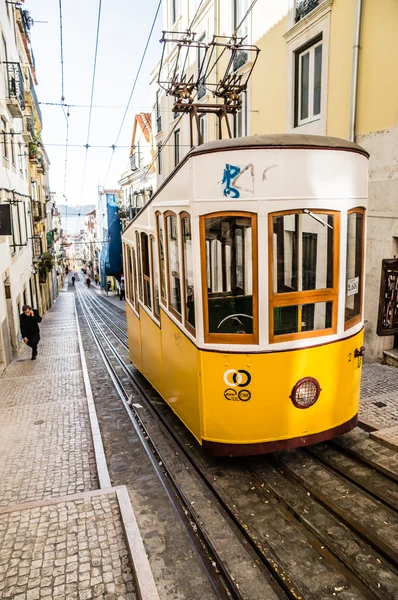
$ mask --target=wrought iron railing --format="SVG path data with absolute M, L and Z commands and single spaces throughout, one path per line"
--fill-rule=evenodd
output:
M 42 238 L 43 237 L 36 235 L 32 237 L 32 241 L 33 257 L 38 259 L 39 258 L 40 258 L 43 252 L 42 242 Z
M 21 68 L 20 63 L 14 62 L 6 62 L 7 68 L 8 97 L 10 99 L 15 98 L 18 102 L 22 110 L 26 109 L 25 108 L 24 82 Z
M 38 98 L 36 93 L 34 84 L 31 76 L 29 72 L 30 86 L 30 90 L 35 106 L 36 111 L 40 120 L 41 124 L 43 123 L 41 110 L 39 104 Z
M 24 115 L 24 130 L 29 132 L 33 139 L 35 134 L 34 129 L 34 122 L 33 113 L 31 107 L 28 107 L 29 113 L 26 115 Z
M 296 0 L 296 8 L 295 21 L 297 22 L 304 18 L 308 14 L 318 6 L 322 0 Z
M 45 218 L 45 213 L 43 207 L 42 202 L 38 201 L 33 201 L 32 204 L 32 213 L 34 220 L 41 220 Z

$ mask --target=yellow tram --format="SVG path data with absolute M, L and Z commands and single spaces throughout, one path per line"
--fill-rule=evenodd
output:
M 197 439 L 213 455 L 249 455 L 296 447 L 329 439 L 352 429 L 357 423 L 362 361 L 365 227 L 368 155 L 359 145 L 331 137 L 288 134 L 255 136 L 209 142 L 191 150 L 123 233 L 130 358 Z

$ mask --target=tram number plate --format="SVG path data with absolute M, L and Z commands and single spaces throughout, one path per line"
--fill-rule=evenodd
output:
M 349 279 L 347 283 L 347 296 L 356 295 L 359 291 L 359 277 L 354 277 L 356 278 Z

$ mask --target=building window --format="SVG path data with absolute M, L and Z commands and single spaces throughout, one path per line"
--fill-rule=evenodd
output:
M 270 284 L 270 341 L 278 341 L 329 334 L 336 331 L 337 321 L 338 265 L 339 214 L 328 211 L 316 211 L 309 213 L 297 211 L 276 215 L 270 215 L 270 227 L 272 234 L 272 243 L 269 249 L 271 257 Z
M 157 129 L 157 133 L 159 133 L 162 129 L 161 112 L 160 95 L 160 91 L 159 88 L 156 92 L 156 117 Z
M 238 213 L 228 214 L 222 213 L 201 217 L 201 251 L 202 259 L 205 342 L 251 344 L 258 343 L 257 306 L 257 216 L 246 213 Z
M 157 166 L 159 176 L 161 173 L 162 175 L 162 143 L 159 143 L 157 146 Z
M 317 41 L 304 49 L 296 51 L 295 56 L 295 127 L 320 118 L 321 108 L 322 61 L 322 39 L 318 39 Z
M 248 127 L 248 117 L 247 96 L 244 92 L 241 96 L 241 108 L 233 117 L 233 136 L 236 138 L 243 137 L 247 135 Z
M 205 70 L 206 66 L 205 63 L 206 49 L 204 46 L 198 45 L 197 50 L 197 67 L 198 75 L 197 73 L 198 79 L 198 91 L 197 98 L 200 99 L 206 94 L 206 88 L 204 84 L 205 80 Z M 200 45 L 205 43 L 205 34 L 203 34 L 198 41 Z
M 1 125 L 2 129 L 1 133 L 2 137 L 3 153 L 4 159 L 5 157 L 8 161 L 9 156 L 8 152 L 7 131 L 7 124 L 4 118 L 1 118 Z
M 12 165 L 15 166 L 16 164 L 15 155 L 14 138 L 15 140 L 14 132 L 12 129 L 10 132 L 11 152 L 11 157 Z
M 200 116 L 199 114 L 199 131 L 201 135 L 202 140 L 200 141 L 198 138 L 198 145 L 200 145 L 200 143 L 205 143 L 207 140 L 207 117 L 205 114 L 201 114 Z
M 249 5 L 249 0 L 233 0 L 233 30 L 236 31 L 238 37 L 244 37 L 248 36 L 249 31 L 248 26 L 248 21 L 249 17 L 243 20 L 247 12 Z M 234 70 L 238 70 L 242 66 L 248 61 L 248 55 L 247 51 L 242 50 L 237 52 L 234 58 L 233 66 Z M 248 43 L 247 38 L 244 43 Z
M 179 0 L 171 0 L 171 21 L 173 25 L 176 22 L 179 15 Z
M 181 320 L 181 282 L 180 269 L 179 248 L 177 224 L 177 216 L 173 213 L 166 214 L 166 228 L 167 250 L 168 275 L 169 289 L 169 309 Z
M 180 130 L 178 130 L 174 132 L 174 165 L 176 168 L 180 161 Z
M 190 215 L 183 213 L 181 217 L 182 243 L 183 247 L 183 262 L 184 282 L 185 304 L 185 327 L 195 336 L 195 315 L 194 292 L 193 262 L 192 249 L 192 241 L 191 220 Z
M 364 213 L 363 209 L 356 208 L 349 212 L 347 218 L 347 249 L 346 272 L 345 313 L 345 330 L 360 322 L 362 310 L 363 272 L 363 256 L 364 246 L 363 242 L 364 236 Z
M 133 301 L 135 309 L 138 310 L 138 295 L 137 278 L 136 257 L 135 249 L 133 247 L 131 248 L 132 254 L 131 253 L 132 264 L 133 282 L 132 289 L 134 290 Z

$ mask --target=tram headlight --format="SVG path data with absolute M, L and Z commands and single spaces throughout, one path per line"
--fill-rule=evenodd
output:
M 293 404 L 298 408 L 303 409 L 308 408 L 314 404 L 318 400 L 321 390 L 319 383 L 315 378 L 310 377 L 306 377 L 299 380 L 294 386 L 291 393 L 290 398 Z

